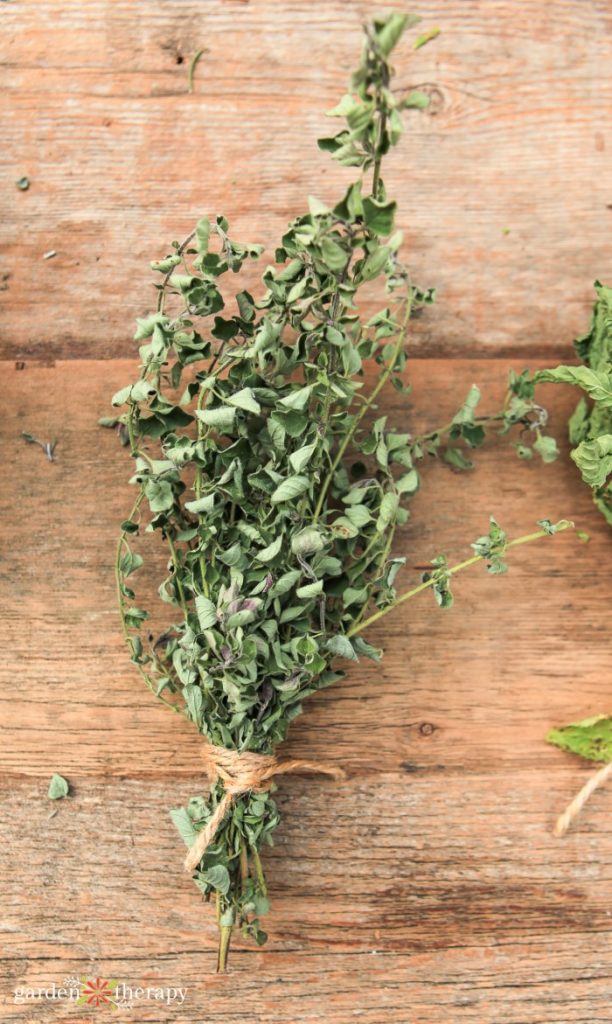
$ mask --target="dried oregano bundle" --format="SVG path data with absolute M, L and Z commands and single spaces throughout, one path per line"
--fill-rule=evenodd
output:
M 452 574 L 483 559 L 493 573 L 504 572 L 506 549 L 569 526 L 544 521 L 535 533 L 509 542 L 494 520 L 467 560 L 451 568 L 440 554 L 417 586 L 398 596 L 394 584 L 405 557 L 391 557 L 395 528 L 408 520 L 407 505 L 419 486 L 418 461 L 438 450 L 443 434 L 455 442 L 446 458 L 459 468 L 467 464 L 464 449 L 483 444 L 486 421 L 526 429 L 539 408 L 518 398 L 492 417 L 475 417 L 479 391 L 474 387 L 450 424 L 423 437 L 399 432 L 369 415 L 388 380 L 403 394 L 406 337 L 411 317 L 431 301 L 433 293 L 416 288 L 398 255 L 402 235 L 394 229 L 395 202 L 388 198 L 381 175 L 382 158 L 401 136 L 401 111 L 424 108 L 428 98 L 417 91 L 392 92 L 389 57 L 402 32 L 419 19 L 394 14 L 367 27 L 361 63 L 352 80 L 352 90 L 330 114 L 346 121 L 339 133 L 318 143 L 340 163 L 356 169 L 357 179 L 333 208 L 311 197 L 308 211 L 291 222 L 263 276 L 262 297 L 223 288 L 227 276 L 261 254 L 261 246 L 235 242 L 224 217 L 199 220 L 194 233 L 151 267 L 162 275 L 156 313 L 139 322 L 140 379 L 114 396 L 113 405 L 128 404 L 120 422 L 136 462 L 137 501 L 122 530 L 117 559 L 119 601 L 126 640 L 145 681 L 162 702 L 188 717 L 203 734 L 203 759 L 212 781 L 211 791 L 171 814 L 189 849 L 186 863 L 205 898 L 215 894 L 220 932 L 219 969 L 224 970 L 233 927 L 264 943 L 260 920 L 268 905 L 260 852 L 279 822 L 272 779 L 281 772 L 302 769 L 340 773 L 336 767 L 276 759 L 275 752 L 307 696 L 343 676 L 334 659 L 380 658 L 381 653 L 361 636 L 368 625 L 420 592 L 431 588 L 440 607 L 450 606 Z M 135 547 L 138 532 L 160 534 L 168 548 L 168 571 L 158 590 L 170 618 L 159 636 L 151 632 L 128 579 L 144 560 Z M 382 281 L 388 300 L 366 323 L 356 304 L 361 289 Z M 377 373 L 369 393 L 364 389 L 363 360 L 372 360 Z M 436 33 L 427 33 L 414 42 L 419 47 Z
M 575 350 L 585 365 L 575 367 L 563 365 L 536 373 L 533 382 L 548 381 L 573 384 L 581 388 L 589 398 L 582 397 L 569 421 L 569 440 L 575 446 L 570 455 L 580 470 L 584 481 L 592 488 L 594 501 L 608 523 L 612 524 L 612 289 L 596 281 L 595 286 L 598 297 L 594 305 L 590 330 L 574 342 Z
M 543 380 L 579 386 L 585 392 L 568 423 L 569 440 L 575 446 L 570 453 L 585 482 L 592 490 L 594 503 L 608 523 L 612 525 L 612 288 L 595 281 L 597 299 L 593 308 L 590 330 L 574 342 L 575 351 L 584 363 L 580 366 L 561 365 L 553 369 L 539 371 L 528 381 L 529 395 L 533 399 L 537 383 Z M 607 765 L 590 778 L 557 821 L 555 831 L 557 835 L 563 835 L 594 791 L 612 775 L 612 715 L 603 714 L 550 730 L 546 739 L 553 744 L 593 762 L 602 761 Z

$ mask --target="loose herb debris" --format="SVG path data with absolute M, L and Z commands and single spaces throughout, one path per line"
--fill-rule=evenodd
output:
M 194 83 L 194 77 L 195 71 L 200 60 L 204 54 L 210 51 L 206 48 L 202 48 L 195 52 L 189 63 L 188 70 L 188 91 L 191 95 L 195 89 L 193 89 Z
M 46 442 L 41 441 L 30 434 L 22 431 L 22 437 L 26 443 L 39 445 L 42 449 L 50 462 L 54 461 L 54 452 L 57 445 L 57 441 L 56 439 Z
M 407 521 L 409 502 L 420 486 L 419 462 L 449 438 L 445 458 L 461 470 L 471 465 L 463 451 L 483 444 L 487 422 L 524 429 L 541 416 L 539 407 L 516 395 L 495 416 L 475 417 L 480 392 L 474 386 L 450 424 L 419 438 L 393 429 L 384 415 L 369 420 L 383 386 L 389 381 L 403 394 L 406 338 L 412 315 L 433 301 L 433 291 L 418 289 L 398 255 L 402 237 L 394 227 L 396 203 L 388 197 L 381 174 L 383 158 L 400 139 L 402 110 L 425 108 L 428 97 L 414 90 L 402 98 L 392 91 L 389 57 L 404 30 L 417 24 L 417 18 L 395 14 L 367 25 L 361 63 L 352 80 L 352 89 L 329 114 L 346 122 L 338 132 L 318 142 L 339 163 L 356 169 L 357 179 L 334 207 L 311 196 L 308 211 L 291 222 L 262 278 L 265 290 L 258 300 L 245 290 L 235 293 L 235 308 L 228 311 L 221 281 L 261 254 L 262 246 L 236 242 L 224 217 L 200 219 L 193 234 L 150 267 L 161 275 L 156 312 L 137 322 L 141 376 L 114 396 L 112 404 L 129 408 L 106 426 L 124 425 L 137 469 L 132 479 L 140 490 L 118 544 L 116 571 L 121 619 L 131 656 L 152 692 L 169 708 L 188 717 L 211 743 L 241 752 L 274 753 L 307 696 L 343 677 L 334 660 L 380 659 L 382 653 L 360 635 L 367 627 L 407 600 L 430 588 L 441 607 L 450 607 L 453 575 L 482 560 L 493 574 L 505 571 L 504 554 L 513 547 L 567 528 L 567 521 L 510 541 L 494 520 L 468 560 L 451 567 L 440 554 L 415 588 L 398 596 L 394 581 L 406 558 L 391 557 L 395 529 Z M 233 927 L 262 944 L 267 938 L 259 923 L 269 904 L 260 854 L 280 820 L 271 790 L 238 795 L 193 877 L 206 899 L 215 894 L 220 931 L 219 970 L 224 970 Z M 138 606 L 131 578 L 144 562 L 134 543 L 140 532 L 161 534 L 169 551 L 168 571 L 158 590 L 173 620 L 159 637 L 147 633 L 148 611 Z M 188 847 L 210 819 L 224 792 L 218 780 L 207 798 L 198 795 L 171 817 Z M 363 283 L 384 282 L 387 299 L 382 309 L 364 323 L 355 302 Z M 363 360 L 374 360 L 379 375 L 369 393 L 364 393 Z
M 58 774 L 53 774 L 48 789 L 48 798 L 54 800 L 65 798 L 69 793 L 69 784 L 65 778 Z

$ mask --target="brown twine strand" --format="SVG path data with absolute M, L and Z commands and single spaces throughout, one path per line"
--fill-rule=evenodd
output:
M 561 837 L 566 833 L 572 823 L 596 789 L 605 783 L 612 773 L 612 762 L 605 765 L 590 778 L 571 802 L 563 813 L 558 818 L 554 830 L 554 836 Z
M 296 771 L 308 771 L 329 775 L 339 779 L 345 778 L 345 772 L 339 767 L 317 762 L 297 759 L 278 761 L 274 755 L 265 755 L 252 752 L 240 752 L 205 742 L 203 755 L 207 772 L 212 782 L 223 779 L 225 792 L 210 820 L 197 836 L 185 859 L 185 869 L 191 872 L 196 868 L 215 835 L 233 801 L 239 796 L 249 791 L 262 792 L 269 790 L 275 775 Z

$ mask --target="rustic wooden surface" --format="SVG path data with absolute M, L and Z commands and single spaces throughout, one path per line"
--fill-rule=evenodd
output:
M 435 462 L 427 468 L 412 520 L 400 531 L 395 548 L 416 567 L 442 550 L 459 560 L 492 513 L 515 536 L 543 516 L 572 518 L 592 536 L 586 545 L 568 533 L 513 552 L 509 576 L 496 579 L 474 569 L 456 581 L 456 606 L 444 613 L 425 594 L 371 630 L 371 640 L 387 647 L 381 668 L 360 662 L 339 685 L 310 699 L 286 746 L 287 754 L 335 760 L 349 770 L 345 784 L 299 776 L 283 779 L 278 794 L 283 816 L 276 847 L 266 855 L 273 909 L 268 919 L 270 942 L 262 951 L 237 941 L 228 977 L 214 976 L 214 918 L 180 868 L 184 849 L 167 813 L 203 788 L 198 739 L 190 725 L 154 702 L 128 660 L 119 632 L 111 573 L 116 527 L 130 505 L 129 458 L 113 434 L 96 427 L 112 393 L 135 373 L 132 361 L 3 364 L 5 408 L 0 425 L 4 466 L 0 503 L 4 556 L 0 577 L 5 657 L 0 670 L 1 732 L 0 759 L 0 997 L 3 1019 L 20 1024 L 118 1019 L 99 1010 L 48 1002 L 14 1005 L 12 993 L 18 986 L 44 987 L 75 975 L 116 977 L 131 985 L 188 987 L 181 1010 L 141 1000 L 125 1018 L 139 1022 L 202 1024 L 349 1024 L 602 1024 L 611 1020 L 612 990 L 610 789 L 597 794 L 572 833 L 561 842 L 550 835 L 555 816 L 591 770 L 542 742 L 549 726 L 609 709 L 609 535 L 569 459 L 544 468 L 519 462 L 501 438 L 477 455 L 477 469 L 462 476 Z M 510 360 L 460 360 L 411 362 L 412 396 L 386 395 L 391 422 L 429 429 L 446 420 L 473 381 L 481 384 L 489 410 L 500 400 Z M 559 437 L 576 395 L 552 385 L 543 392 Z M 20 439 L 20 430 L 58 440 L 55 463 Z M 53 805 L 45 795 L 53 771 L 69 778 L 72 797 Z M 418 578 L 417 568 L 406 569 L 405 586 Z
M 296 776 L 283 780 L 277 795 L 283 816 L 275 848 L 266 855 L 272 900 L 269 944 L 261 950 L 236 941 L 229 977 L 214 976 L 216 926 L 181 867 L 183 848 L 166 812 L 202 789 L 198 738 L 187 723 L 155 704 L 130 664 L 119 633 L 112 568 L 116 528 L 130 504 L 128 457 L 112 434 L 95 426 L 115 389 L 133 378 L 132 320 L 149 309 L 153 293 L 143 269 L 203 213 L 225 212 L 237 237 L 266 243 L 268 260 L 284 224 L 302 210 L 307 192 L 333 200 L 350 176 L 316 149 L 316 137 L 330 130 L 323 114 L 344 92 L 371 6 L 363 0 L 138 0 L 0 0 L 1 118 L 0 350 L 3 376 L 0 603 L 5 654 L 0 675 L 0 1016 L 13 1024 L 117 1020 L 118 1014 L 46 1001 L 15 1005 L 14 988 L 48 986 L 75 975 L 116 977 L 130 984 L 188 987 L 181 1009 L 142 1000 L 125 1017 L 135 1022 L 217 1024 L 611 1024 L 612 789 L 597 794 L 574 830 L 561 842 L 550 835 L 554 818 L 591 770 L 542 742 L 549 726 L 610 709 L 609 534 L 567 458 L 547 468 L 519 463 L 501 439 L 478 454 L 476 471 L 461 476 L 432 463 L 395 548 L 408 556 L 406 587 L 439 550 L 459 560 L 492 512 L 513 535 L 530 529 L 537 518 L 571 517 L 591 535 L 586 546 L 568 534 L 514 552 L 509 576 L 497 580 L 474 570 L 456 582 L 456 607 L 442 614 L 427 594 L 381 622 L 370 638 L 387 649 L 382 666 L 359 663 L 342 683 L 312 698 L 285 747 L 290 756 L 337 760 L 348 769 L 346 784 Z M 570 340 L 587 326 L 594 277 L 609 278 L 612 17 L 606 0 L 430 0 L 418 5 L 425 26 L 443 29 L 437 42 L 414 54 L 403 44 L 396 61 L 402 86 L 421 84 L 433 97 L 429 112 L 415 116 L 386 173 L 416 280 L 438 288 L 439 302 L 415 327 L 414 396 L 387 395 L 384 405 L 397 425 L 430 428 L 446 420 L 474 380 L 495 408 L 508 370 L 568 357 Z M 569 388 L 544 391 L 559 438 L 576 397 Z M 59 441 L 54 465 L 19 437 L 22 430 Z M 71 780 L 71 798 L 51 805 L 45 791 L 56 770 Z M 202 45 L 208 48 L 187 94 L 187 61 Z M 32 182 L 26 193 L 14 185 L 24 173 Z
M 225 212 L 237 237 L 265 243 L 269 260 L 284 224 L 303 210 L 308 192 L 332 201 L 352 174 L 318 151 L 315 139 L 331 129 L 324 114 L 344 92 L 359 49 L 361 23 L 377 8 L 365 0 L 138 0 L 9 0 L 0 3 L 3 102 L 0 183 L 3 221 L 0 284 L 5 311 L 1 352 L 7 357 L 131 356 L 132 319 L 150 307 L 147 262 L 164 254 L 171 239 L 185 236 L 201 213 Z M 417 281 L 438 287 L 440 302 L 419 328 L 416 342 L 426 354 L 528 351 L 535 355 L 563 351 L 586 322 L 595 277 L 610 278 L 612 79 L 612 16 L 608 0 L 425 0 L 417 5 L 426 26 L 443 29 L 436 42 L 415 53 L 403 43 L 396 60 L 401 86 L 424 84 L 433 100 L 427 113 L 413 116 L 408 132 L 388 162 L 387 182 L 400 204 L 399 220 Z M 209 50 L 197 69 L 194 94 L 187 93 L 187 64 L 192 54 L 203 45 Z M 29 192 L 19 192 L 14 183 L 24 174 L 32 180 Z M 404 0 L 390 0 L 385 7 L 405 9 Z

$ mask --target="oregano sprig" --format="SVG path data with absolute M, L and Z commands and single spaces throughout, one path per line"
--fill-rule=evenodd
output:
M 387 381 L 403 392 L 407 337 L 413 315 L 433 300 L 433 291 L 417 288 L 399 257 L 402 236 L 394 227 L 396 202 L 388 198 L 382 174 L 383 159 L 401 137 L 401 111 L 424 109 L 428 98 L 414 89 L 403 97 L 393 91 L 390 56 L 402 33 L 419 19 L 395 13 L 366 26 L 362 58 L 346 96 L 330 114 L 345 122 L 339 132 L 318 142 L 339 163 L 354 168 L 357 177 L 334 207 L 310 196 L 307 211 L 290 223 L 262 276 L 263 294 L 229 288 L 228 279 L 262 254 L 262 246 L 236 241 L 224 216 L 199 220 L 193 233 L 150 267 L 159 276 L 157 310 L 138 322 L 140 377 L 113 396 L 113 404 L 128 409 L 106 425 L 119 426 L 135 460 L 136 502 L 121 531 L 115 566 L 122 625 L 133 659 L 153 693 L 170 708 L 189 717 L 208 743 L 239 753 L 274 754 L 307 696 L 341 678 L 335 659 L 380 658 L 381 653 L 361 635 L 372 623 L 424 590 L 431 589 L 442 608 L 451 604 L 450 580 L 464 568 L 485 560 L 490 572 L 503 572 L 506 550 L 570 526 L 566 521 L 510 542 L 494 520 L 468 560 L 451 567 L 441 554 L 418 586 L 398 596 L 394 582 L 406 558 L 391 556 L 396 528 L 407 521 L 409 502 L 420 486 L 419 461 L 449 440 L 448 461 L 465 469 L 464 448 L 480 447 L 488 423 L 524 429 L 538 411 L 531 403 L 511 404 L 489 417 L 475 416 L 480 392 L 474 386 L 450 424 L 421 437 L 394 429 L 376 407 Z M 233 928 L 261 943 L 267 938 L 259 922 L 269 903 L 259 851 L 272 840 L 279 816 L 270 787 L 237 794 L 192 877 L 206 899 L 215 896 L 220 933 L 218 969 L 224 970 Z M 142 541 L 155 532 L 167 545 L 168 563 L 157 593 L 168 614 L 161 632 L 152 631 L 149 612 L 138 605 L 131 578 L 143 564 Z M 171 815 L 188 847 L 212 819 L 224 796 L 224 782 L 218 777 L 207 797 L 198 796 Z M 360 314 L 357 299 L 371 281 L 383 286 L 384 305 L 366 321 Z M 372 359 L 378 372 L 369 394 L 365 389 L 364 362 Z M 437 34 L 433 31 L 416 39 L 419 47 Z

